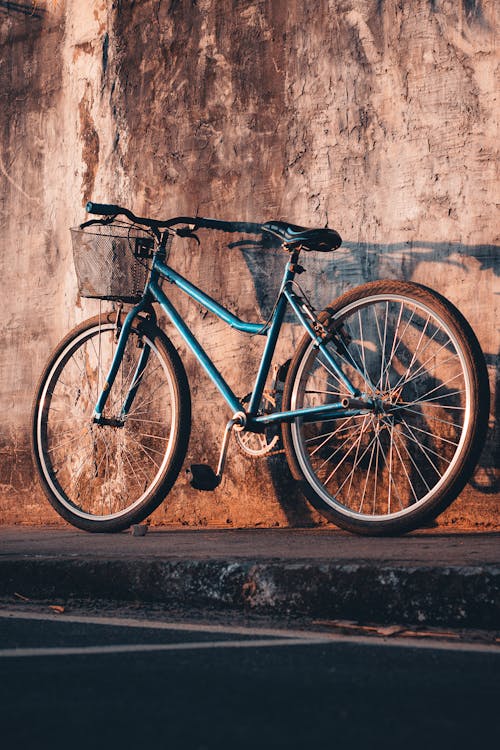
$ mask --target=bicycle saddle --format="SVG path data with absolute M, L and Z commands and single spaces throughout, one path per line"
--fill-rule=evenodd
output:
M 335 230 L 327 228 L 322 228 L 312 229 L 299 226 L 280 221 L 270 221 L 262 224 L 262 230 L 271 234 L 279 238 L 289 249 L 299 245 L 306 251 L 330 252 L 339 248 L 342 242 L 342 238 Z

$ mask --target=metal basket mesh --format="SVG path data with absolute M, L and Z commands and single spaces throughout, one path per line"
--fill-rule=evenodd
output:
M 137 239 L 151 236 L 146 231 L 128 226 L 108 225 L 104 226 L 94 225 L 85 229 L 71 228 L 74 261 L 80 295 L 85 297 L 136 302 L 142 295 L 149 271 L 146 260 L 142 258 L 138 259 L 134 254 Z

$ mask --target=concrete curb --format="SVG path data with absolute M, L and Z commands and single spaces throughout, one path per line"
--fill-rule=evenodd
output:
M 367 562 L 339 562 L 255 560 L 199 560 L 89 559 L 59 557 L 55 559 L 0 559 L 0 596 L 10 597 L 17 593 L 33 599 L 109 601 L 121 604 L 137 602 L 150 603 L 185 612 L 215 611 L 270 616 L 304 616 L 319 619 L 350 619 L 362 622 L 410 624 L 487 629 L 500 629 L 500 565 L 444 566 L 386 564 Z

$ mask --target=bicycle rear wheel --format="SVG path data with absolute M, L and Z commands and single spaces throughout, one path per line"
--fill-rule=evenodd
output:
M 485 362 L 477 340 L 463 316 L 443 297 L 420 285 L 395 281 L 368 283 L 345 294 L 324 311 L 324 319 L 338 331 L 351 359 L 332 340 L 327 346 L 330 355 L 362 394 L 376 402 L 377 407 L 350 417 L 305 423 L 300 420 L 283 426 L 285 452 L 293 474 L 316 509 L 336 524 L 355 533 L 377 535 L 403 533 L 440 514 L 461 491 L 474 470 L 486 433 L 489 405 L 489 390 Z M 321 405 L 351 395 L 307 334 L 299 345 L 288 372 L 283 401 L 285 410 Z
M 160 330 L 143 318 L 135 318 L 121 365 L 107 402 L 104 414 L 107 424 L 94 424 L 94 408 L 110 367 L 118 336 L 115 315 L 94 318 L 83 323 L 68 334 L 52 355 L 40 379 L 34 401 L 32 419 L 32 446 L 35 463 L 42 485 L 51 504 L 60 515 L 75 526 L 88 531 L 117 532 L 144 519 L 160 504 L 175 482 L 186 453 L 190 430 L 190 395 L 184 368 L 172 343 Z M 123 402 L 133 385 L 135 395 L 126 419 L 121 417 Z

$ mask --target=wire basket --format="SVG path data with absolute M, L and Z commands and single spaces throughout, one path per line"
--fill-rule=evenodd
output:
M 84 229 L 76 228 L 71 229 L 74 262 L 80 295 L 84 297 L 135 302 L 142 296 L 149 272 L 147 258 L 153 245 L 153 241 L 149 233 L 138 228 L 111 224 L 103 226 L 95 225 Z

